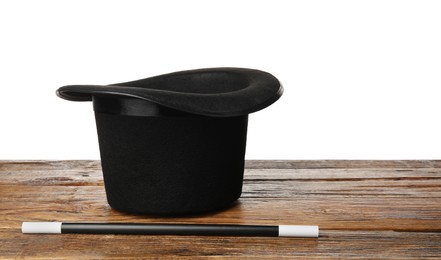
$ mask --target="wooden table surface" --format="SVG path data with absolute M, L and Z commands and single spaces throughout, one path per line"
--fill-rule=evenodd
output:
M 240 258 L 244 257 L 289 258 L 389 258 L 404 259 L 441 258 L 441 161 L 247 161 L 242 197 L 232 208 L 211 214 L 178 218 L 165 218 L 128 214 L 111 209 L 106 201 L 99 161 L 0 161 L 0 258 L 80 259 L 91 258 L 168 258 L 173 256 L 198 257 L 227 257 Z M 253 224 L 291 224 L 320 225 L 320 238 L 213 237 L 179 236 L 82 235 L 75 234 L 53 235 L 21 234 L 21 221 L 122 222 L 208 223 Z

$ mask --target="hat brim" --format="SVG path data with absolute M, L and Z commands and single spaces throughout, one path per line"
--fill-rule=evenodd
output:
M 71 85 L 62 87 L 57 90 L 57 95 L 62 98 L 73 101 L 91 101 L 93 96 L 122 96 L 143 99 L 166 107 L 185 112 L 199 115 L 219 117 L 236 116 L 252 113 L 267 107 L 279 99 L 283 92 L 283 88 L 279 81 L 271 74 L 258 70 L 239 68 L 211 68 L 176 72 L 129 82 L 107 85 Z

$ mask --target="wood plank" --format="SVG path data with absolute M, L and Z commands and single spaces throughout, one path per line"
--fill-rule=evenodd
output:
M 402 259 L 417 258 L 422 259 L 439 258 L 441 249 L 441 233 L 421 233 L 378 231 L 323 231 L 322 237 L 315 239 L 269 238 L 245 237 L 210 237 L 168 236 L 138 236 L 116 235 L 23 235 L 18 232 L 7 232 L 8 239 L 2 239 L 5 235 L 0 236 L 1 251 L 4 258 L 23 258 L 58 259 L 69 258 L 74 259 L 97 258 L 167 258 L 179 256 L 192 258 L 197 257 L 220 257 L 279 258 L 297 258 L 301 259 L 326 258 L 349 258 L 388 259 L 393 258 Z
M 341 168 L 345 169 L 352 168 L 435 168 L 441 168 L 441 160 L 247 160 L 245 163 L 247 169 L 311 169 L 334 168 Z M 0 171 L 3 167 L 7 170 L 12 170 L 17 169 L 21 170 L 38 168 L 42 170 L 47 169 L 53 170 L 60 169 L 68 169 L 77 168 L 77 170 L 86 170 L 90 168 L 100 167 L 100 161 L 88 160 L 69 160 L 57 161 L 35 160 L 0 160 Z
M 99 161 L 0 161 L 0 257 L 24 257 L 57 258 L 85 256 L 96 258 L 109 257 L 174 256 L 218 256 L 307 257 L 358 257 L 362 255 L 371 258 L 418 258 L 441 257 L 441 167 L 438 161 L 247 161 L 242 198 L 230 209 L 209 214 L 177 218 L 166 218 L 128 214 L 111 209 L 106 201 Z M 21 221 L 56 221 L 159 222 L 184 223 L 279 224 L 319 224 L 323 235 L 318 239 L 227 238 L 221 237 L 184 237 L 112 236 L 94 235 L 91 244 L 89 236 L 79 235 L 24 235 L 20 233 Z
M 246 168 L 251 169 L 251 168 L 264 169 L 312 169 L 335 168 L 341 168 L 345 169 L 352 168 L 441 168 L 441 160 L 294 160 L 296 161 L 288 160 L 250 160 L 246 162 Z

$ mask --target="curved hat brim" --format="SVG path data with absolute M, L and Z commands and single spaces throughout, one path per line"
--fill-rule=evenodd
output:
M 220 117 L 244 115 L 260 110 L 270 105 L 280 98 L 283 92 L 283 88 L 279 81 L 271 74 L 258 70 L 239 68 L 211 68 L 176 72 L 134 81 L 108 85 L 71 85 L 62 87 L 57 90 L 57 95 L 62 98 L 74 101 L 91 101 L 93 96 L 124 96 L 147 100 L 166 107 L 181 111 L 199 115 Z

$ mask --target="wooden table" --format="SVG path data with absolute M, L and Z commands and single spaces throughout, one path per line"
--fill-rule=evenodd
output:
M 189 258 L 210 257 L 325 258 L 441 258 L 441 161 L 247 161 L 242 198 L 233 207 L 227 210 L 210 214 L 181 218 L 164 218 L 127 214 L 110 209 L 106 201 L 99 161 L 0 161 L 0 258 L 33 258 L 50 259 L 71 258 L 75 259 L 94 258 L 131 258 L 185 256 Z M 227 237 L 98 235 L 43 235 L 21 234 L 20 227 L 22 221 L 166 222 L 175 223 L 287 224 L 320 225 L 321 233 L 319 239 L 303 238 Z

